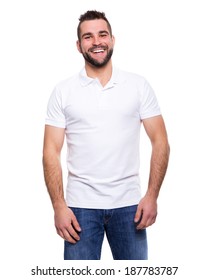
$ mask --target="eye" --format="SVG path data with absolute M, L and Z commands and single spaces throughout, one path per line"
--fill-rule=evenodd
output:
M 92 34 L 88 33 L 84 34 L 83 34 L 82 38 L 86 40 L 89 40 L 92 36 Z
M 100 33 L 100 37 L 104 38 L 105 37 L 108 35 L 106 33 L 102 33 L 101 35 Z
M 85 36 L 84 35 L 84 39 L 88 40 L 89 39 L 92 37 L 89 35 Z

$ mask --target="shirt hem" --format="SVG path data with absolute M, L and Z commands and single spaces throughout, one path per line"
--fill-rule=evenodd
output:
M 138 205 L 141 198 L 138 199 L 133 201 L 124 202 L 119 204 L 112 203 L 110 204 L 105 203 L 105 205 L 100 203 L 99 204 L 99 205 L 86 204 L 72 203 L 67 203 L 67 206 L 70 207 L 80 208 L 91 209 L 114 209 L 126 207 L 136 205 Z

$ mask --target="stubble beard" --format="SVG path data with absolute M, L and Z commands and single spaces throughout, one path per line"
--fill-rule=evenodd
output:
M 85 60 L 86 61 L 91 64 L 91 65 L 95 67 L 100 68 L 104 66 L 108 63 L 112 56 L 113 52 L 113 48 L 111 48 L 107 53 L 107 54 L 103 61 L 101 62 L 100 62 L 97 60 L 91 57 L 91 55 L 87 53 L 82 52 L 82 54 Z

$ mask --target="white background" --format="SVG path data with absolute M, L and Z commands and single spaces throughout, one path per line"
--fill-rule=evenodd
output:
M 149 246 L 149 261 L 145 264 L 179 266 L 178 279 L 185 276 L 204 276 L 206 262 L 208 229 L 207 224 L 207 173 L 208 137 L 207 130 L 208 54 L 207 28 L 208 22 L 206 1 L 162 0 L 95 1 L 91 0 L 50 0 L 18 1 L 6 0 L 0 2 L 0 88 L 1 92 L 0 115 L 0 157 L 1 171 L 0 220 L 1 226 L 0 253 L 3 258 L 1 272 L 6 280 L 16 276 L 30 280 L 30 269 L 38 265 L 44 268 L 55 265 L 66 266 L 66 262 L 62 262 L 63 241 L 57 236 L 53 223 L 53 212 L 43 179 L 42 166 L 42 148 L 45 112 L 48 99 L 55 84 L 80 70 L 83 66 L 83 59 L 76 49 L 76 31 L 79 15 L 90 9 L 103 10 L 111 23 L 116 40 L 113 62 L 119 67 L 145 76 L 156 92 L 167 127 L 171 149 L 171 155 L 169 167 L 159 198 L 159 210 L 157 223 L 148 230 Z M 141 142 L 141 176 L 144 193 L 147 184 L 150 150 L 149 143 L 143 131 Z M 114 262 L 105 239 L 101 261 L 106 267 L 115 265 L 122 267 L 121 263 Z M 72 262 L 78 266 L 80 262 Z M 132 265 L 131 261 L 124 264 Z

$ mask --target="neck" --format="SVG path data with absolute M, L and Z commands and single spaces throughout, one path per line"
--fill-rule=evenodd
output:
M 100 68 L 96 67 L 94 67 L 88 63 L 86 61 L 85 66 L 86 72 L 88 77 L 93 78 L 98 78 L 103 87 L 107 84 L 110 79 L 112 75 L 112 63 L 110 60 L 106 65 Z

